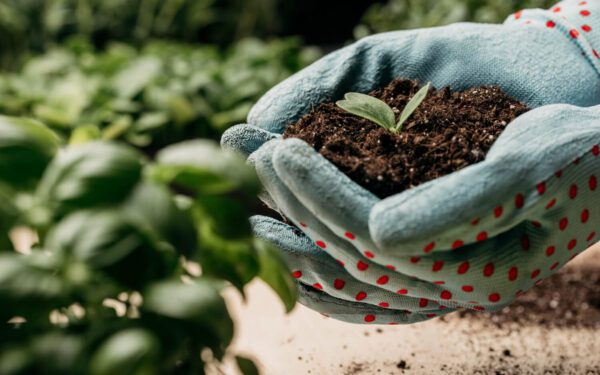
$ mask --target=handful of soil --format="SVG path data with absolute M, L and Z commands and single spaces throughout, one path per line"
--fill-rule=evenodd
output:
M 294 124 L 289 125 L 284 132 L 284 138 L 296 137 L 304 140 L 358 184 L 382 198 L 387 197 L 482 161 L 493 143 L 512 120 L 530 109 L 524 104 L 508 96 L 498 86 L 484 86 L 453 93 L 448 87 L 438 90 L 432 88 L 423 102 L 405 123 L 401 132 L 394 133 L 368 120 L 345 111 L 332 103 L 321 104 Z M 397 117 L 420 87 L 416 80 L 396 79 L 383 89 L 374 91 L 368 94 L 386 102 L 394 111 Z

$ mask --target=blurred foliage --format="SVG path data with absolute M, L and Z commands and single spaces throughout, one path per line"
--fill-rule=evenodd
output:
M 446 25 L 456 22 L 468 22 L 501 23 L 509 15 L 521 9 L 530 8 L 548 8 L 557 2 L 554 0 L 390 0 L 383 4 L 375 4 L 366 12 L 360 25 L 355 28 L 355 37 L 360 38 L 370 34 L 389 31 Z
M 156 158 L 148 158 L 135 148 L 120 142 L 80 138 L 76 144 L 62 145 L 63 138 L 40 122 L 0 116 L 0 169 L 16 160 L 23 166 L 7 174 L 0 172 L 0 287 L 0 374 L 129 374 L 203 374 L 207 366 L 218 369 L 225 357 L 238 365 L 245 374 L 256 374 L 256 367 L 251 360 L 237 356 L 229 350 L 234 327 L 220 291 L 230 283 L 243 292 L 243 286 L 256 277 L 262 278 L 279 294 L 288 311 L 294 306 L 297 291 L 293 280 L 276 251 L 266 243 L 253 238 L 246 218 L 260 187 L 256 175 L 240 156 L 220 149 L 213 140 L 196 140 L 173 144 L 159 152 Z M 23 239 L 37 239 L 33 247 L 22 245 Z M 101 64 L 91 54 L 96 72 Z M 61 63 L 45 67 L 63 68 Z M 88 89 L 88 80 L 81 87 Z
M 150 152 L 177 141 L 199 137 L 216 139 L 227 127 L 244 121 L 250 108 L 256 100 L 277 83 L 316 59 L 319 54 L 315 49 L 303 48 L 296 39 L 284 39 L 265 42 L 255 39 L 245 39 L 223 52 L 211 46 L 155 42 L 147 44 L 141 51 L 123 44 L 112 44 L 103 52 L 96 53 L 91 45 L 77 38 L 66 45 L 29 60 L 19 73 L 7 73 L 0 75 L 0 114 L 33 117 L 47 124 L 64 136 L 71 137 L 73 143 L 94 139 L 114 140 L 120 139 Z
M 107 42 L 116 40 L 140 45 L 152 38 L 169 38 L 181 41 L 194 42 L 199 41 L 222 44 L 228 44 L 247 36 L 267 36 L 279 29 L 281 20 L 278 16 L 279 0 L 1 0 L 0 5 L 0 48 L 4 53 L 5 63 L 15 60 L 24 51 L 43 51 L 73 35 L 83 36 L 92 41 L 95 46 L 102 48 Z

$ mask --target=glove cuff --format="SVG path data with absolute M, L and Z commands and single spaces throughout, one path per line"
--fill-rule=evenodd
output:
M 580 48 L 584 57 L 592 64 L 600 76 L 600 0 L 565 0 L 557 4 L 548 10 L 536 9 L 530 9 L 519 11 L 508 17 L 504 24 L 513 24 L 525 26 L 542 27 L 546 28 L 550 32 L 556 32 L 557 37 L 563 37 L 568 39 Z

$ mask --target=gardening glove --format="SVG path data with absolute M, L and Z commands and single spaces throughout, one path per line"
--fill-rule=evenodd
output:
M 599 209 L 591 197 L 596 189 L 596 178 L 600 115 L 600 108 L 585 109 L 562 105 L 542 107 L 524 115 L 508 126 L 483 162 L 383 200 L 355 184 L 301 140 L 280 140 L 284 128 L 319 103 L 339 99 L 348 91 L 369 91 L 383 86 L 398 76 L 458 89 L 493 84 L 532 107 L 562 102 L 585 106 L 600 103 L 600 71 L 598 55 L 600 35 L 600 1 L 564 1 L 549 11 L 529 10 L 512 15 L 503 26 L 460 24 L 439 28 L 382 34 L 364 39 L 326 57 L 270 91 L 252 110 L 248 125 L 235 126 L 223 135 L 222 145 L 249 154 L 267 190 L 262 199 L 292 221 L 302 231 L 264 216 L 252 219 L 256 234 L 279 245 L 301 284 L 301 301 L 314 309 L 343 320 L 356 322 L 401 323 L 423 320 L 461 307 L 495 310 L 509 303 L 515 296 L 565 264 L 567 260 L 594 241 Z

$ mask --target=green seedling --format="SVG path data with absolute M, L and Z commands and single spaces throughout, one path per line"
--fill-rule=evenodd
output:
M 424 100 L 431 85 L 429 82 L 415 94 L 407 104 L 402 112 L 398 121 L 396 123 L 395 115 L 392 109 L 388 104 L 381 100 L 371 96 L 359 93 L 352 92 L 345 94 L 345 99 L 337 101 L 336 105 L 348 112 L 371 121 L 387 129 L 393 133 L 399 133 L 402 129 L 403 125 L 406 121 Z

